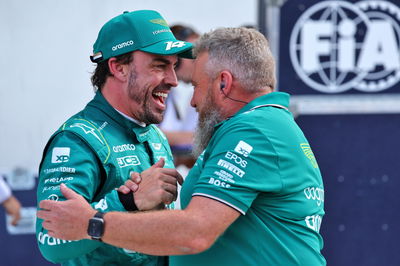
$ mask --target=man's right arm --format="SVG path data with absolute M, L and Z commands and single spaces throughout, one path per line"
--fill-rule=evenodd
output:
M 116 211 L 129 211 L 130 209 L 126 207 L 126 202 L 122 203 L 117 190 L 111 190 L 97 202 L 92 202 L 101 183 L 101 166 L 96 156 L 84 141 L 70 132 L 63 132 L 56 136 L 53 140 L 44 156 L 40 171 L 39 181 L 37 195 L 38 201 L 49 199 L 63 202 L 65 198 L 60 191 L 60 184 L 64 183 L 87 200 L 93 208 L 103 212 Z M 182 178 L 175 169 L 163 168 L 165 162 L 161 160 L 148 169 L 141 173 L 142 180 L 134 196 L 134 202 L 139 210 L 150 210 L 161 204 L 159 203 L 168 204 L 175 200 L 177 193 L 177 182 L 182 183 Z M 38 219 L 36 225 L 37 237 L 40 250 L 45 258 L 52 262 L 58 263 L 84 255 L 92 251 L 102 244 L 99 242 L 90 240 L 72 241 L 66 241 L 54 238 L 49 236 L 47 230 L 43 228 L 41 219 Z
M 45 199 L 51 199 L 57 201 L 61 201 L 65 200 L 59 189 L 60 184 L 64 183 L 81 195 L 88 201 L 92 202 L 96 192 L 101 183 L 101 171 L 96 156 L 86 143 L 72 133 L 68 132 L 61 132 L 52 141 L 44 156 L 39 175 L 39 181 L 37 193 L 38 202 Z M 51 262 L 58 263 L 81 256 L 92 251 L 102 243 L 90 240 L 76 241 L 65 241 L 48 236 L 47 230 L 42 227 L 42 220 L 37 218 L 36 228 L 36 232 L 39 248 L 44 257 Z M 95 203 L 91 206 L 96 208 Z

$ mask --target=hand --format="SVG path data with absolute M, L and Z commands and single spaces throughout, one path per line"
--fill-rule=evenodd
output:
M 118 189 L 122 193 L 126 194 L 133 190 L 134 194 L 134 201 L 139 210 L 149 210 L 157 208 L 160 208 L 160 204 L 169 204 L 175 200 L 177 196 L 177 182 L 182 185 L 183 179 L 176 169 L 163 168 L 165 162 L 162 157 L 159 161 L 148 169 L 139 174 L 135 172 L 131 174 L 131 179 L 126 181 L 125 184 Z
M 9 198 L 2 203 L 6 211 L 12 218 L 11 224 L 14 226 L 16 226 L 19 221 L 21 217 L 20 208 L 21 210 L 21 205 L 19 201 L 12 195 Z
M 67 188 L 65 184 L 61 184 L 60 189 L 62 193 L 67 200 L 65 201 L 60 201 L 44 200 L 40 202 L 39 207 L 42 209 L 37 212 L 37 217 L 43 220 L 42 226 L 48 230 L 48 234 L 53 237 L 66 240 L 79 240 L 84 238 L 88 238 L 87 231 L 88 220 L 93 217 L 96 212 L 83 197 L 76 193 L 71 189 Z

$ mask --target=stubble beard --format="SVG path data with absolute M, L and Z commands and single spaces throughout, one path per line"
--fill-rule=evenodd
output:
M 223 118 L 218 108 L 217 108 L 214 100 L 208 91 L 208 93 L 205 102 L 206 103 L 202 110 L 199 110 L 199 114 L 198 123 L 194 135 L 193 148 L 192 153 L 195 158 L 199 157 L 202 152 L 204 151 L 213 135 L 215 130 L 214 126 L 224 120 Z
M 128 86 L 128 97 L 135 102 L 140 106 L 141 110 L 137 110 L 137 115 L 136 119 L 146 124 L 146 125 L 153 124 L 158 124 L 163 120 L 164 113 L 161 114 L 161 118 L 155 115 L 151 109 L 150 104 L 152 96 L 152 91 L 144 87 L 140 89 L 137 83 L 137 72 L 133 66 L 129 75 Z

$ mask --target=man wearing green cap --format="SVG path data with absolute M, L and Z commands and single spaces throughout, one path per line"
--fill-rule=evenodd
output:
M 223 28 L 204 34 L 196 44 L 195 51 L 196 57 L 192 81 L 194 92 L 191 103 L 199 113 L 199 121 L 195 136 L 195 149 L 200 155 L 184 182 L 180 197 L 183 209 L 133 213 L 111 212 L 104 214 L 105 228 L 102 240 L 107 243 L 156 255 L 176 255 L 170 257 L 170 266 L 237 265 L 325 265 L 326 261 L 321 253 L 323 241 L 319 232 L 324 211 L 324 186 L 318 165 L 308 141 L 294 120 L 289 108 L 289 95 L 282 92 L 274 92 L 275 82 L 274 60 L 265 37 L 254 29 L 238 28 Z M 37 216 L 45 220 L 44 225 L 52 236 L 72 240 L 89 239 L 85 224 L 97 213 L 82 197 L 63 184 L 60 188 L 67 201 L 57 202 L 46 200 L 41 202 Z M 128 181 L 121 191 L 133 189 Z M 81 216 L 70 211 L 79 208 Z
M 39 181 L 37 193 L 38 202 L 45 199 L 60 201 L 66 200 L 60 190 L 60 184 L 64 183 L 81 195 L 95 209 L 99 211 L 87 227 L 92 240 L 66 241 L 50 236 L 50 232 L 45 229 L 43 220 L 38 219 L 36 226 L 38 245 L 44 257 L 52 262 L 67 265 L 165 265 L 166 258 L 142 254 L 132 250 L 119 248 L 103 243 L 100 238 L 104 227 L 103 214 L 110 211 L 138 211 L 165 208 L 165 204 L 171 204 L 176 198 L 177 182 L 182 182 L 180 175 L 174 168 L 171 152 L 165 137 L 155 125 L 161 122 L 165 108 L 165 102 L 171 87 L 178 85 L 174 69 L 178 56 L 191 57 L 191 43 L 176 40 L 165 20 L 155 11 L 143 10 L 131 12 L 126 12 L 110 20 L 103 26 L 93 47 L 93 54 L 90 58 L 97 66 L 91 79 L 96 91 L 94 98 L 84 109 L 69 119 L 52 135 L 45 148 L 39 171 Z M 116 188 L 123 185 L 133 171 L 140 172 L 142 181 L 135 191 L 126 195 L 118 192 Z

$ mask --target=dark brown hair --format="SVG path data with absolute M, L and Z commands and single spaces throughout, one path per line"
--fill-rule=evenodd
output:
M 95 90 L 95 91 L 100 90 L 101 90 L 105 83 L 108 77 L 112 76 L 112 75 L 108 66 L 108 62 L 109 58 L 107 60 L 99 62 L 96 67 L 92 75 L 91 80 L 93 86 Z M 123 54 L 115 57 L 117 62 L 121 64 L 129 64 L 131 63 L 133 59 L 132 52 L 128 52 L 130 53 Z

